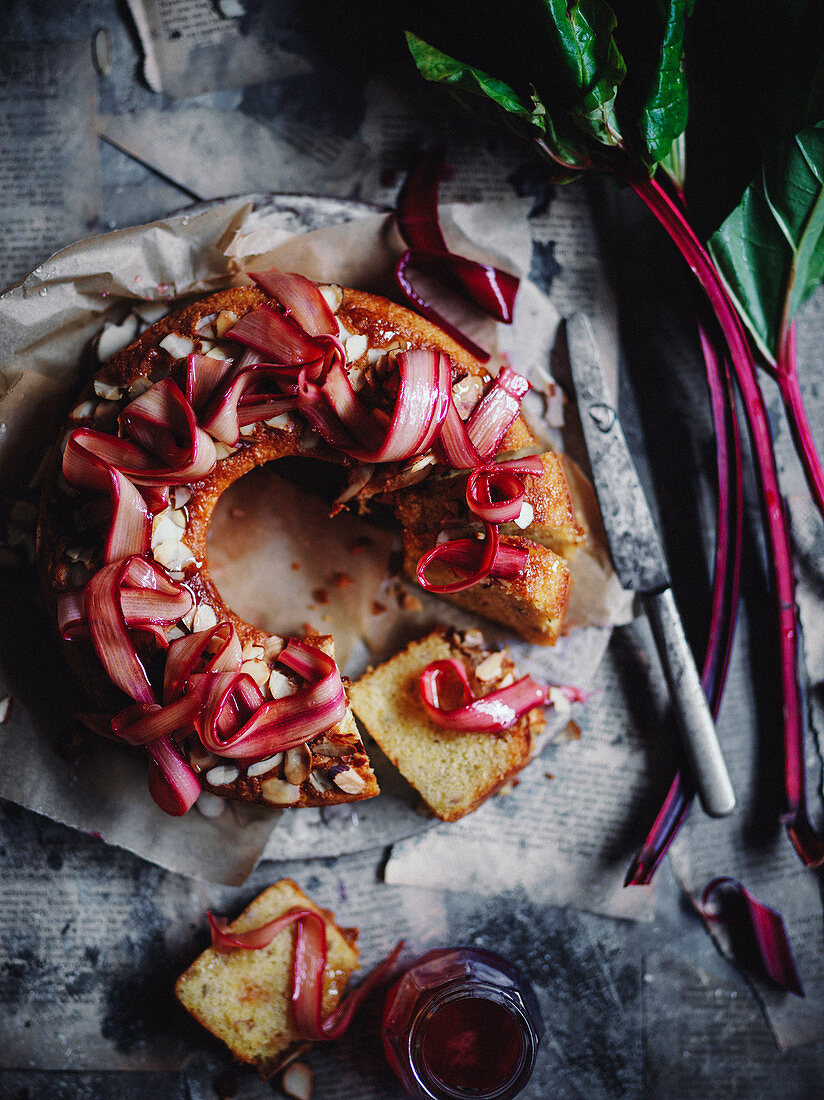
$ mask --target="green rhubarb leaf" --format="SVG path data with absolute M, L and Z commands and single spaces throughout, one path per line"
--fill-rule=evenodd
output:
M 507 83 L 490 75 L 478 68 L 463 63 L 427 43 L 407 30 L 406 37 L 411 54 L 420 73 L 427 80 L 445 85 L 447 89 L 460 103 L 474 114 L 503 123 L 524 137 L 538 140 L 545 144 L 558 164 L 571 170 L 569 177 L 588 161 L 583 140 L 564 136 L 533 88 L 529 104 Z
M 525 104 L 520 96 L 506 83 L 482 71 L 455 59 L 423 41 L 407 30 L 406 37 L 411 54 L 420 73 L 427 80 L 446 85 L 451 92 L 459 92 L 490 101 L 506 115 L 510 115 L 531 126 L 542 135 L 546 130 L 544 106 L 534 97 L 531 105 Z
M 638 160 L 650 169 L 669 157 L 674 144 L 687 126 L 688 96 L 683 64 L 685 26 L 689 8 L 687 0 L 613 0 L 617 21 L 615 36 L 627 67 L 627 75 L 619 94 L 616 107 L 628 144 Z
M 707 245 L 740 312 L 767 361 L 774 364 L 779 357 L 788 329 L 800 305 L 810 296 L 824 278 L 824 120 L 800 132 L 770 158 L 754 181 L 748 186 L 738 206 L 713 235 Z
M 686 128 L 688 112 L 688 97 L 683 65 L 683 50 L 686 13 L 685 0 L 664 0 L 665 27 L 654 78 L 639 118 L 638 127 L 644 145 L 649 163 L 656 164 L 670 154 L 673 144 Z
M 572 123 L 599 144 L 615 147 L 622 144 L 621 131 L 615 111 L 616 94 L 626 74 L 624 61 L 614 39 L 616 20 L 613 10 L 601 0 L 543 0 L 550 49 L 546 65 L 553 65 L 553 53 L 562 70 L 553 77 L 553 83 L 559 83 L 568 98 L 568 112 Z

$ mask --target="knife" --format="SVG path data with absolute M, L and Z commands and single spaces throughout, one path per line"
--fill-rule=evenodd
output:
M 591 323 L 586 315 L 578 312 L 566 322 L 570 365 L 593 477 L 615 570 L 621 585 L 640 594 L 645 607 L 677 717 L 686 757 L 704 810 L 713 817 L 727 816 L 735 807 L 735 796 L 700 679 L 672 593 L 670 576 L 658 533 L 605 381 Z

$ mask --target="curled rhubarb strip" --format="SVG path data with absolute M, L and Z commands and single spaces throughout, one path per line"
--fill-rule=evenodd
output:
M 500 733 L 512 727 L 521 716 L 536 707 L 544 705 L 548 702 L 548 690 L 526 675 L 514 683 L 477 698 L 473 696 L 467 672 L 462 662 L 453 657 L 430 663 L 420 676 L 419 683 L 421 699 L 429 715 L 438 726 L 459 732 Z M 441 705 L 440 697 L 445 689 L 454 692 L 456 687 L 461 700 L 458 706 L 446 709 Z
M 440 181 L 444 172 L 444 147 L 436 146 L 421 155 L 402 187 L 396 202 L 396 217 L 399 230 L 409 249 L 407 264 L 431 275 L 503 323 L 511 323 L 519 281 L 516 276 L 486 264 L 476 262 L 450 252 L 440 226 L 438 214 L 438 194 Z
M 523 476 L 543 474 L 543 465 L 536 455 L 527 458 L 483 465 L 474 470 L 467 481 L 466 498 L 468 506 L 483 521 L 486 534 L 484 540 L 464 539 L 451 540 L 437 545 L 420 558 L 416 570 L 417 582 L 427 591 L 443 594 L 453 593 L 468 588 L 489 576 L 509 578 L 521 575 L 528 559 L 528 550 L 501 544 L 497 524 L 515 519 L 520 515 L 524 492 Z M 426 572 L 432 561 L 469 574 L 466 578 L 440 585 L 427 581 Z M 502 499 L 496 501 L 492 499 L 494 493 Z
M 119 739 L 134 746 L 150 744 L 161 737 L 185 734 L 194 730 L 194 723 L 199 703 L 197 697 L 185 697 L 163 706 L 155 703 L 135 703 L 118 713 L 111 721 L 112 733 Z
M 64 452 L 62 468 L 65 479 L 76 487 L 108 493 L 112 501 L 112 513 L 103 547 L 103 558 L 106 563 L 116 562 L 133 554 L 144 554 L 150 547 L 152 521 L 145 501 L 131 481 L 106 458 L 85 445 L 89 435 L 99 435 L 87 429 L 78 429 L 71 433 Z
M 196 413 L 200 414 L 220 384 L 225 381 L 236 368 L 235 361 L 230 359 L 217 359 L 205 354 L 193 353 L 187 359 L 185 397 Z
M 705 919 L 713 923 L 723 922 L 727 924 L 736 947 L 740 950 L 742 933 L 747 933 L 759 961 L 768 977 L 781 988 L 800 997 L 806 996 L 797 970 L 783 919 L 778 912 L 760 902 L 739 882 L 727 875 L 713 879 L 706 887 L 701 897 L 700 910 Z M 736 898 L 739 904 L 734 907 L 728 904 L 720 912 L 709 905 L 712 895 L 723 890 L 729 895 L 728 902 Z
M 196 671 L 213 672 L 238 671 L 242 663 L 242 649 L 234 626 L 226 621 L 212 627 L 175 640 L 170 646 L 165 663 L 163 697 L 167 704 L 178 698 L 183 692 L 190 676 Z M 204 664 L 203 657 L 208 654 L 208 659 Z
M 147 746 L 149 754 L 148 787 L 152 798 L 163 811 L 172 816 L 182 816 L 193 806 L 201 791 L 200 783 L 194 772 L 183 760 L 169 737 L 161 737 Z
M 495 456 L 507 430 L 519 413 L 523 398 L 530 388 L 530 383 L 510 367 L 503 366 L 485 395 L 478 404 L 466 423 L 462 421 L 452 399 L 439 438 L 439 445 L 448 463 L 456 469 L 468 469 L 483 464 Z
M 161 567 L 139 556 L 132 556 L 121 561 L 103 566 L 89 581 L 84 590 L 84 604 L 85 616 L 96 652 L 111 681 L 133 699 L 143 703 L 156 703 L 155 693 L 129 633 L 129 627 L 122 605 L 123 589 L 145 589 L 169 599 L 167 625 L 178 621 L 193 607 L 194 599 L 188 589 L 172 581 Z
M 301 376 L 298 407 L 328 441 L 359 462 L 378 463 L 402 461 L 425 452 L 432 446 L 445 417 L 451 395 L 451 365 L 448 356 L 434 350 L 417 349 L 396 355 L 399 374 L 399 388 L 389 423 L 364 406 L 353 389 L 346 372 L 339 363 L 332 364 L 322 388 Z
M 260 365 L 256 365 L 233 375 L 224 388 L 213 395 L 201 417 L 201 425 L 210 436 L 231 446 L 237 445 L 241 427 L 248 423 L 254 423 L 294 409 L 297 403 L 294 396 L 285 396 L 278 390 L 256 395 L 249 400 L 255 402 L 254 409 L 241 409 L 241 403 L 246 400 L 250 390 L 264 385 L 268 381 L 279 382 L 284 375 L 280 368 Z
M 80 461 L 86 461 L 83 469 L 88 487 L 95 488 L 103 486 L 93 484 L 90 474 L 92 458 L 117 470 L 134 485 L 158 488 L 188 483 L 210 472 L 216 464 L 216 454 L 213 441 L 196 423 L 193 409 L 175 383 L 165 378 L 128 405 L 120 417 L 121 426 L 132 438 L 122 438 L 87 428 L 79 428 L 72 432 L 64 456 L 64 471 L 68 468 L 67 478 L 71 481 Z M 176 438 L 182 433 L 186 441 L 181 445 Z M 169 464 L 158 466 L 158 459 Z
M 299 274 L 282 272 L 277 269 L 271 269 L 264 272 L 247 272 L 248 276 L 257 284 L 264 293 L 278 301 L 283 307 L 285 311 L 310 338 L 322 335 L 337 335 L 338 329 L 337 322 L 329 306 L 316 284 Z
M 305 743 L 343 719 L 348 704 L 335 660 L 307 643 L 291 639 L 278 656 L 278 661 L 311 682 L 292 695 L 266 702 L 251 677 L 239 672 L 195 673 L 189 677 L 186 691 L 196 695 L 201 704 L 196 721 L 198 733 L 205 748 L 220 756 L 243 760 L 258 759 Z
M 401 940 L 386 958 L 369 972 L 359 986 L 344 997 L 329 1016 L 324 1019 L 322 1014 L 323 976 L 327 964 L 328 952 L 325 922 L 320 914 L 313 910 L 295 908 L 257 928 L 241 932 L 227 931 L 227 920 L 206 913 L 210 924 L 213 950 L 224 953 L 239 949 L 259 950 L 268 946 L 278 934 L 293 924 L 297 925 L 292 978 L 292 1008 L 296 1032 L 301 1039 L 315 1041 L 339 1039 L 345 1032 L 362 1001 L 389 973 L 404 946 Z
M 315 339 L 311 337 L 295 322 L 267 303 L 263 303 L 244 315 L 226 334 L 227 338 L 246 345 L 276 363 L 310 365 L 323 357 L 323 346 Z
M 539 455 L 525 458 L 485 464 L 472 471 L 467 482 L 466 498 L 469 508 L 483 520 L 498 524 L 515 520 L 520 516 L 525 490 L 523 477 L 527 475 L 540 476 L 545 472 Z
M 458 539 L 438 544 L 420 558 L 416 568 L 416 578 L 421 587 L 430 592 L 438 594 L 448 594 L 464 590 L 478 583 L 488 577 L 511 578 L 522 574 L 528 559 L 528 550 L 517 547 L 501 546 L 497 524 L 484 522 L 485 536 L 484 540 L 468 539 Z M 426 571 L 434 560 L 459 572 L 469 573 L 465 578 L 443 584 L 436 584 L 427 580 Z

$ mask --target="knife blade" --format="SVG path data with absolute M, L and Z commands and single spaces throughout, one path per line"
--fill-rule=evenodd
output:
M 684 750 L 704 810 L 713 817 L 727 816 L 735 807 L 735 796 L 700 679 L 670 587 L 670 576 L 662 544 L 604 377 L 596 341 L 588 316 L 578 312 L 566 322 L 570 366 L 592 473 L 615 570 L 622 587 L 637 592 L 643 600 L 680 728 Z

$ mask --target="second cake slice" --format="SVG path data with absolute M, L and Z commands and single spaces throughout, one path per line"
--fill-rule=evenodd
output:
M 457 658 L 464 665 L 474 697 L 482 696 L 514 682 L 517 677 L 512 660 L 505 651 L 489 652 L 479 630 L 462 634 L 441 627 L 372 670 L 351 686 L 348 693 L 356 716 L 374 740 L 438 818 L 452 822 L 475 809 L 522 769 L 533 753 L 535 737 L 544 729 L 543 711 L 538 707 L 521 716 L 511 728 L 499 733 L 455 732 L 437 725 L 428 714 L 421 699 L 419 684 L 421 674 L 431 662 Z

